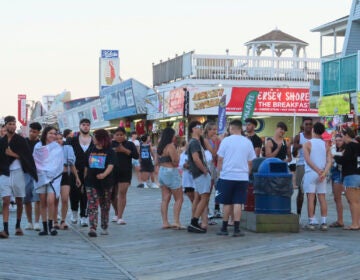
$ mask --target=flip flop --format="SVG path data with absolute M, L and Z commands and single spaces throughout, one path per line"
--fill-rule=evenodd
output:
M 334 228 L 339 228 L 344 227 L 344 225 L 339 223 L 340 222 L 336 221 L 332 223 L 329 225 L 329 227 Z
M 358 231 L 360 230 L 360 226 L 359 228 L 353 228 L 349 226 L 350 227 L 344 227 L 343 229 L 345 230 Z
M 162 226 L 162 229 L 167 230 L 165 229 L 170 229 L 173 227 L 170 225 L 166 226 Z
M 177 230 L 184 230 L 187 228 L 181 225 L 172 225 L 171 228 Z

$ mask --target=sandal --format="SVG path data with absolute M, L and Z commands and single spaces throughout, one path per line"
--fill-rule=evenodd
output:
M 334 228 L 339 228 L 344 227 L 344 225 L 339 223 L 340 222 L 336 221 L 332 223 L 329 225 L 329 227 Z
M 60 225 L 60 229 L 63 230 L 68 230 L 69 227 L 68 226 L 65 222 L 66 221 L 61 221 Z
M 59 224 L 57 223 L 59 222 L 55 222 L 53 226 L 54 229 L 59 230 L 60 228 Z
M 354 228 L 350 226 L 346 227 L 344 227 L 343 230 L 358 231 L 360 230 L 360 226 L 359 228 Z
M 181 225 L 173 224 L 175 225 L 171 225 L 171 228 L 177 230 L 184 230 L 187 228 Z

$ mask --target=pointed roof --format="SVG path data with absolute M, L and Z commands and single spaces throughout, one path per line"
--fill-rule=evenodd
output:
M 289 43 L 292 42 L 306 46 L 309 44 L 299 39 L 281 31 L 282 30 L 274 29 L 274 30 L 250 41 L 245 43 L 244 45 L 246 46 L 255 42 L 280 42 L 278 43 L 285 42 Z

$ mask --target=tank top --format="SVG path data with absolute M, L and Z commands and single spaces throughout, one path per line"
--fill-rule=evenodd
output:
M 311 142 L 310 160 L 320 169 L 325 169 L 326 163 L 326 145 L 324 141 L 322 139 L 314 138 L 314 139 L 307 140 Z M 313 171 L 313 170 L 305 161 L 305 172 Z
M 282 160 L 285 160 L 287 155 L 287 147 L 286 142 L 284 139 L 282 142 L 282 146 L 280 150 L 276 156 L 274 157 L 277 158 L 278 158 Z M 278 145 L 272 138 L 267 138 L 271 140 L 273 144 L 272 151 L 273 152 L 277 149 Z
M 298 151 L 298 160 L 296 165 L 300 166 L 301 165 L 305 165 L 304 155 L 303 150 L 301 147 Z M 303 147 L 303 145 L 311 139 L 309 139 L 305 138 L 304 134 L 302 132 L 298 135 L 300 136 L 299 145 L 300 143 Z
M 140 154 L 141 160 L 146 161 L 151 161 L 151 157 L 150 146 L 149 144 L 141 144 L 140 147 Z

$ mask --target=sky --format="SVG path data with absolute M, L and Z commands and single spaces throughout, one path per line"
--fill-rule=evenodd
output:
M 28 100 L 40 101 L 42 96 L 58 94 L 65 90 L 69 90 L 73 99 L 99 95 L 99 58 L 101 49 L 112 49 L 119 50 L 120 62 L 120 75 L 123 79 L 134 78 L 151 87 L 152 83 L 152 64 L 192 50 L 199 54 L 224 54 L 227 48 L 230 55 L 247 55 L 244 43 L 267 33 L 276 28 L 309 43 L 306 56 L 318 59 L 320 52 L 320 35 L 309 30 L 349 14 L 352 0 L 259 0 L 255 1 L 243 0 L 63 0 L 0 0 L 0 79 L 1 89 L 0 116 L 17 115 L 17 94 L 26 94 Z M 331 40 L 324 41 L 330 45 Z

